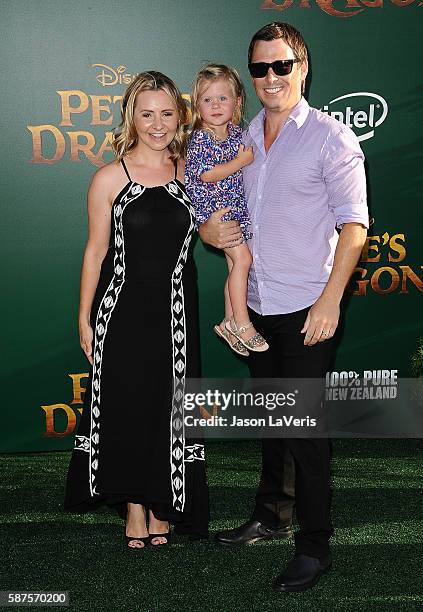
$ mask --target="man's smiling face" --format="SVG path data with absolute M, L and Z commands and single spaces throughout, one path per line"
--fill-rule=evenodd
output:
M 300 100 L 302 93 L 302 83 L 306 77 L 308 69 L 307 61 L 306 60 L 301 63 L 294 63 L 290 74 L 283 76 L 276 75 L 272 68 L 269 68 L 267 75 L 261 78 L 252 78 L 253 84 L 258 97 L 267 111 L 274 112 L 281 112 L 288 111 L 294 107 Z M 281 38 L 276 40 L 266 41 L 259 40 L 255 42 L 254 48 L 251 58 L 252 63 L 262 62 L 271 63 L 277 60 L 295 59 L 295 54 L 291 47 L 285 43 Z

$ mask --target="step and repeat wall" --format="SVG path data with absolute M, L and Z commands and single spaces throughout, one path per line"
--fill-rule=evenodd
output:
M 423 92 L 421 31 L 423 19 L 423 1 L 413 0 L 93 0 L 56 1 L 1 0 L 2 34 L 0 45 L 3 68 L 2 107 L 2 259 L 3 297 L 1 301 L 3 349 L 0 450 L 9 452 L 71 448 L 81 409 L 89 365 L 79 347 L 77 320 L 80 266 L 87 234 L 86 191 L 95 168 L 112 159 L 111 130 L 119 124 L 122 93 L 137 73 L 150 69 L 160 70 L 176 80 L 189 103 L 190 82 L 200 65 L 208 60 L 237 67 L 247 87 L 247 119 L 251 119 L 260 107 L 247 72 L 247 50 L 251 36 L 265 23 L 276 20 L 290 22 L 302 32 L 312 55 L 307 99 L 311 104 L 347 124 L 357 133 L 366 156 L 371 224 L 366 244 L 349 287 L 349 301 L 344 320 L 343 340 L 338 351 L 334 372 L 390 371 L 407 377 L 421 331 L 422 262 L 421 258 L 423 137 L 422 96 Z M 222 316 L 222 289 L 225 273 L 224 258 L 198 241 L 194 250 L 199 271 L 203 375 L 209 377 L 247 376 L 247 368 L 213 335 L 212 327 Z

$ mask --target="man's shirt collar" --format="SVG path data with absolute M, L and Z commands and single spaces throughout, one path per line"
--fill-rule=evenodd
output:
M 296 123 L 297 129 L 301 128 L 305 122 L 309 113 L 310 108 L 308 103 L 303 96 L 300 100 L 291 111 L 289 115 L 288 119 L 292 119 Z
M 301 128 L 305 122 L 310 111 L 309 103 L 302 96 L 300 101 L 293 107 L 288 117 L 287 123 L 291 120 L 295 122 L 297 129 Z M 252 138 L 258 143 L 263 140 L 265 112 L 264 107 L 252 120 L 249 127 L 249 132 Z

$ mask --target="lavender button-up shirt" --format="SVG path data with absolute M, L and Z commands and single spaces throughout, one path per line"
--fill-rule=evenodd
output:
M 266 154 L 264 146 L 264 109 L 253 119 L 243 139 L 245 146 L 254 146 L 254 161 L 243 169 L 244 188 L 252 223 L 253 237 L 248 243 L 253 255 L 253 262 L 248 279 L 248 305 L 259 314 L 265 315 L 295 312 L 313 304 L 322 293 L 332 269 L 338 234 L 335 228 L 349 222 L 358 222 L 368 227 L 364 157 L 356 136 L 348 127 L 309 105 L 303 97 L 292 111 L 287 121 Z

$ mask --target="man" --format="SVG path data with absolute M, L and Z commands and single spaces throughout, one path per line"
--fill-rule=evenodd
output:
M 248 302 L 250 318 L 256 329 L 269 341 L 270 349 L 265 353 L 249 355 L 251 376 L 263 378 L 323 378 L 333 356 L 333 339 L 338 325 L 341 298 L 364 244 L 368 222 L 364 157 L 354 133 L 340 122 L 309 106 L 302 95 L 308 70 L 308 54 L 302 35 L 289 24 L 277 22 L 266 25 L 254 35 L 249 48 L 249 68 L 256 93 L 264 107 L 252 121 L 243 142 L 254 149 L 254 162 L 243 169 L 245 192 L 252 221 L 253 239 L 248 243 L 254 256 L 248 286 Z M 251 519 L 239 527 L 217 535 L 217 541 L 227 545 L 252 542 L 265 538 L 287 537 L 293 498 L 286 481 L 291 457 L 295 467 L 295 501 L 299 530 L 295 535 L 296 555 L 274 583 L 274 589 L 284 592 L 305 590 L 314 585 L 331 566 L 329 539 L 333 531 L 330 515 L 330 448 L 328 439 L 263 439 L 261 480 L 256 497 L 256 505 Z M 239 244 L 242 239 L 237 222 L 219 220 L 226 209 L 213 214 L 199 229 L 203 241 L 218 248 Z

